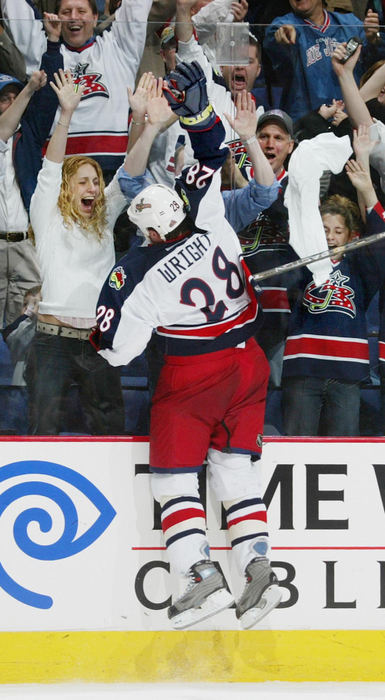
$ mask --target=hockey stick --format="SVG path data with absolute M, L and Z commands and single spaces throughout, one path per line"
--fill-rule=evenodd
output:
M 358 248 L 372 244 L 385 238 L 385 231 L 360 239 L 356 240 L 341 246 L 335 247 L 326 251 L 320 252 L 280 266 L 258 273 L 252 275 L 253 280 L 257 282 L 271 277 L 275 275 L 279 275 L 284 273 L 307 265 L 310 263 L 332 257 L 344 253 L 349 252 Z

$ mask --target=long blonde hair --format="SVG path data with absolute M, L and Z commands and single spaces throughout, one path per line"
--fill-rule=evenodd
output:
M 70 156 L 64 160 L 62 168 L 62 182 L 58 202 L 58 206 L 63 217 L 65 225 L 69 227 L 75 222 L 84 229 L 96 235 L 99 240 L 102 240 L 107 222 L 104 189 L 104 181 L 101 167 L 95 160 L 87 156 Z M 91 165 L 96 170 L 99 180 L 100 192 L 96 200 L 93 213 L 90 218 L 86 218 L 77 212 L 73 205 L 73 198 L 70 183 L 71 179 L 77 172 L 81 166 L 87 164 Z

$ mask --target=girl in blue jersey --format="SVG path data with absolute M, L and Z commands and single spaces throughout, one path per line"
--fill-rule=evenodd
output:
M 339 255 L 332 258 L 333 271 L 325 283 L 317 287 L 309 272 L 305 273 L 304 290 L 300 299 L 293 311 L 284 356 L 283 381 L 283 412 L 285 433 L 292 435 L 319 435 L 322 417 L 323 434 L 338 436 L 358 436 L 359 430 L 360 384 L 369 377 L 369 356 L 365 312 L 371 299 L 383 281 L 380 247 L 376 246 L 362 249 L 347 256 Z M 348 243 L 357 235 L 358 223 L 358 208 L 349 200 L 338 195 L 330 198 L 321 207 L 321 213 L 329 248 Z M 367 233 L 371 233 L 373 216 L 377 221 L 383 210 L 376 197 L 368 170 L 356 161 L 349 161 L 346 168 L 347 173 L 367 207 Z M 367 139 L 367 130 L 361 130 L 360 138 Z

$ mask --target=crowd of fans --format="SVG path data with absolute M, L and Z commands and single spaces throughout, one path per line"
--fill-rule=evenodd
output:
M 116 260 L 144 241 L 124 212 L 135 194 L 122 185 L 125 154 L 130 152 L 149 120 L 154 119 L 153 138 L 137 167 L 144 172 L 143 186 L 155 182 L 171 186 L 184 166 L 194 163 L 191 148 L 176 118 L 163 122 L 149 112 L 147 99 L 155 78 L 167 76 L 179 61 L 198 61 L 205 73 L 209 98 L 224 125 L 230 156 L 221 174 L 227 218 L 238 234 L 248 268 L 256 275 L 270 269 L 272 274 L 256 283 L 264 320 L 257 338 L 271 366 L 265 429 L 268 434 L 356 436 L 385 434 L 385 355 L 384 244 L 378 242 L 285 271 L 275 269 L 313 254 L 382 232 L 385 219 L 385 32 L 383 3 L 372 0 L 281 0 L 269 3 L 253 0 L 0 0 L 0 386 L 4 403 L 0 433 L 59 434 L 147 434 L 149 404 L 163 358 L 152 340 L 145 354 L 118 370 L 107 366 L 89 342 L 99 290 Z M 246 60 L 236 60 L 218 61 L 217 29 L 246 23 Z M 253 146 L 258 141 L 263 160 Z

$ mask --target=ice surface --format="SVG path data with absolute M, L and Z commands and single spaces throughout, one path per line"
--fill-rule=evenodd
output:
M 74 684 L 48 685 L 0 685 L 0 698 L 4 699 L 25 698 L 29 700 L 85 700 L 155 700 L 215 700 L 222 700 L 228 693 L 233 699 L 248 700 L 293 700 L 300 697 L 304 700 L 340 700 L 385 699 L 385 683 L 314 683 L 265 682 L 255 684 L 247 683 L 157 684 Z

